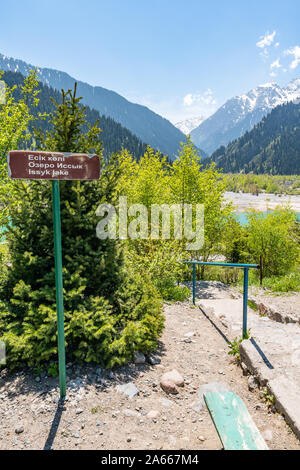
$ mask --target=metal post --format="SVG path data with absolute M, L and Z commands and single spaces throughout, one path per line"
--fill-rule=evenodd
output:
M 193 303 L 195 306 L 195 289 L 196 285 L 195 287 L 196 279 L 196 266 L 194 262 L 193 267 Z
M 247 334 L 247 318 L 248 298 L 248 268 L 244 268 L 244 281 L 243 300 L 243 338 L 246 338 Z
M 64 326 L 64 316 L 63 293 L 62 259 L 61 232 L 60 198 L 60 192 L 59 181 L 52 181 L 52 192 L 53 214 L 54 236 L 55 269 L 56 287 L 57 320 L 58 338 L 58 349 L 59 369 L 59 373 L 60 395 L 62 399 L 66 394 L 66 372 L 65 349 Z

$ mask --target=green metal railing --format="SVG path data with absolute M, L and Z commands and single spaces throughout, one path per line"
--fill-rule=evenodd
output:
M 247 318 L 248 296 L 248 273 L 249 269 L 260 269 L 260 265 L 249 264 L 229 263 L 208 262 L 196 261 L 186 261 L 183 263 L 189 264 L 193 264 L 193 303 L 195 306 L 196 290 L 196 264 L 201 265 L 208 265 L 220 267 L 225 267 L 240 268 L 244 269 L 243 295 L 243 322 L 242 333 L 244 339 L 247 335 Z

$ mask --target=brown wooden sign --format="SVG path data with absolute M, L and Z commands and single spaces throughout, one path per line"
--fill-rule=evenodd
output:
M 30 179 L 53 180 L 97 180 L 100 176 L 100 161 L 98 156 L 94 154 L 84 154 L 35 151 L 21 151 L 10 151 L 8 155 L 8 171 L 11 178 L 16 179 Z

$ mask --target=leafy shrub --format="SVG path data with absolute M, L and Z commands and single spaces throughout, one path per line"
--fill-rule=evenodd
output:
M 262 277 L 270 277 L 280 275 L 285 275 L 292 271 L 299 261 L 299 246 L 296 231 L 296 214 L 287 207 L 278 208 L 267 214 L 252 211 L 248 213 L 249 223 L 247 230 L 247 248 L 249 252 L 250 259 L 254 262 L 261 264 L 261 269 Z
M 6 278 L 7 272 L 7 267 L 9 260 L 9 255 L 8 248 L 7 244 L 1 244 L 0 242 L 0 286 L 1 286 Z M 1 237 L 1 232 L 0 235 Z
M 191 295 L 190 289 L 185 286 L 176 285 L 176 279 L 171 276 L 164 278 L 157 283 L 157 286 L 164 300 L 169 301 L 184 301 Z
M 263 285 L 268 288 L 274 292 L 283 292 L 296 291 L 300 291 L 300 274 L 298 270 L 297 272 L 293 272 L 285 276 L 279 276 L 281 277 L 274 276 L 264 279 Z

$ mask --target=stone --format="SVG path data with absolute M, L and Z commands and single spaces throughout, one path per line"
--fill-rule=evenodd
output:
M 141 353 L 137 353 L 139 352 L 135 353 L 134 358 L 134 363 L 137 364 L 144 364 L 146 361 L 145 355 Z
M 250 392 L 251 390 L 251 392 L 257 389 L 258 388 L 258 384 L 254 377 L 253 376 L 249 376 L 248 381 L 248 388 Z
M 83 410 L 79 408 L 76 410 L 76 414 L 78 415 L 82 413 L 83 411 Z
M 161 398 L 160 403 L 163 405 L 161 406 L 167 407 L 171 407 L 173 405 L 172 401 L 165 398 Z
M 155 419 L 159 417 L 160 413 L 158 410 L 152 410 L 148 412 L 147 417 L 153 419 Z
M 162 380 L 160 384 L 162 389 L 168 394 L 173 394 L 175 395 L 179 393 L 177 388 L 175 384 L 170 380 L 164 380 L 163 382 Z
M 39 376 L 35 378 L 35 380 L 38 384 L 41 380 Z
M 176 385 L 180 387 L 183 387 L 184 385 L 184 380 L 180 373 L 175 369 L 171 370 L 172 371 L 167 372 L 162 376 L 161 381 L 162 382 L 167 380 L 172 382 Z
M 268 429 L 266 430 L 262 433 L 263 437 L 266 441 L 272 441 L 273 437 L 273 434 L 271 430 Z
M 189 332 L 183 335 L 187 338 L 190 338 L 194 336 L 195 336 L 195 332 Z
M 161 377 L 160 384 L 161 388 L 168 394 L 178 394 L 178 390 L 177 387 L 183 387 L 184 385 L 184 379 L 176 369 L 167 372 Z
M 128 383 L 116 386 L 116 391 L 123 394 L 124 395 L 131 399 L 132 399 L 137 395 L 138 395 L 140 391 L 135 385 L 133 382 L 128 382 Z
M 249 371 L 248 368 L 244 362 L 241 362 L 241 367 L 243 371 L 243 375 L 248 375 Z
M 147 359 L 148 363 L 150 363 L 150 365 L 156 365 L 161 363 L 161 359 L 159 357 L 152 355 L 150 356 L 148 356 Z
M 15 431 L 16 434 L 20 434 L 24 432 L 24 427 L 22 426 L 20 426 L 16 428 Z
M 102 374 L 103 371 L 101 367 L 100 367 L 96 369 L 96 375 L 98 375 L 98 376 Z
M 123 412 L 124 416 L 129 417 L 138 417 L 139 415 L 140 414 L 136 411 L 128 409 L 127 409 L 123 410 Z

